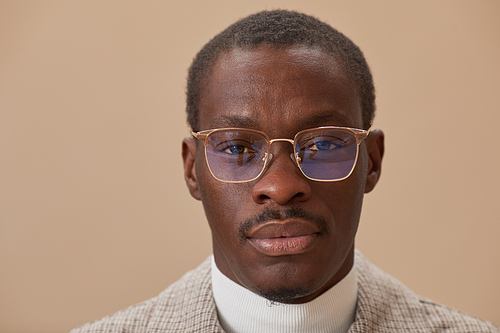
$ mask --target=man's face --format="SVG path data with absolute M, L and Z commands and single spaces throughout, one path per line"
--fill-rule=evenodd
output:
M 233 281 L 271 300 L 294 303 L 306 302 L 318 296 L 342 279 L 353 266 L 354 240 L 358 224 L 364 192 L 371 191 L 378 177 L 380 161 L 372 161 L 370 149 L 372 135 L 361 143 L 357 165 L 350 177 L 342 181 L 332 182 L 319 182 L 306 179 L 290 157 L 294 147 L 288 142 L 274 142 L 271 147 L 272 159 L 264 174 L 256 180 L 245 183 L 224 183 L 217 180 L 210 174 L 204 155 L 203 142 L 185 138 L 183 145 L 186 181 L 192 195 L 202 201 L 212 234 L 214 256 L 218 268 Z M 250 128 L 265 132 L 271 139 L 280 138 L 292 139 L 297 132 L 305 129 L 327 125 L 362 128 L 360 101 L 356 86 L 344 72 L 337 61 L 320 50 L 297 46 L 278 48 L 263 46 L 249 50 L 236 49 L 220 55 L 200 96 L 199 118 L 200 130 L 231 127 Z

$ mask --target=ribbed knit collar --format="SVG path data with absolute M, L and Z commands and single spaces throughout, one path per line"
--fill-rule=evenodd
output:
M 219 322 L 227 333 L 262 332 L 313 332 L 346 333 L 355 319 L 357 296 L 357 284 L 355 263 L 349 273 L 338 283 L 320 296 L 309 302 L 301 304 L 288 304 L 272 302 L 252 292 L 229 279 L 218 269 L 212 255 L 212 287 L 218 315 Z

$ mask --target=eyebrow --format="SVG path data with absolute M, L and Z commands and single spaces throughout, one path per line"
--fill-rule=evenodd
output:
M 239 116 L 221 116 L 214 119 L 211 124 L 211 128 L 222 128 L 226 127 L 247 128 L 258 128 L 258 123 L 251 118 Z
M 322 126 L 326 125 L 343 126 L 351 126 L 350 121 L 348 117 L 338 111 L 334 110 L 327 110 L 313 116 L 302 121 L 302 126 L 309 127 Z
M 301 127 L 306 128 L 329 125 L 340 126 L 351 126 L 350 121 L 348 117 L 341 113 L 335 110 L 327 110 L 301 121 Z M 211 128 L 223 128 L 227 127 L 244 128 L 259 128 L 259 123 L 254 119 L 242 116 L 236 116 L 234 115 L 230 116 L 224 115 L 214 119 L 211 123 Z

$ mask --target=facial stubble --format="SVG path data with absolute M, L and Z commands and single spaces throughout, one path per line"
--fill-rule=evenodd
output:
M 295 207 L 296 208 L 289 208 L 281 211 L 276 209 L 272 209 L 268 208 L 258 215 L 248 219 L 239 226 L 238 233 L 239 243 L 244 244 L 247 240 L 247 236 L 246 236 L 251 229 L 270 220 L 282 220 L 292 218 L 298 218 L 306 220 L 310 222 L 316 226 L 320 234 L 328 235 L 331 232 L 329 226 L 325 218 L 321 215 L 308 212 L 303 209 Z M 317 291 L 305 286 L 304 287 L 296 286 L 290 288 L 279 286 L 272 289 L 265 289 L 258 286 L 254 286 L 254 292 L 267 299 L 273 304 L 276 302 L 289 304 L 294 303 L 298 299 L 310 295 Z

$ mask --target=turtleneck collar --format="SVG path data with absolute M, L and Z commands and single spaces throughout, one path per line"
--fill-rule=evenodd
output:
M 288 304 L 272 302 L 254 293 L 226 277 L 217 267 L 212 255 L 212 282 L 213 294 L 220 324 L 227 333 L 262 332 L 321 332 L 346 333 L 355 319 L 357 296 L 356 264 L 343 279 L 330 289 L 313 300 L 302 304 Z

